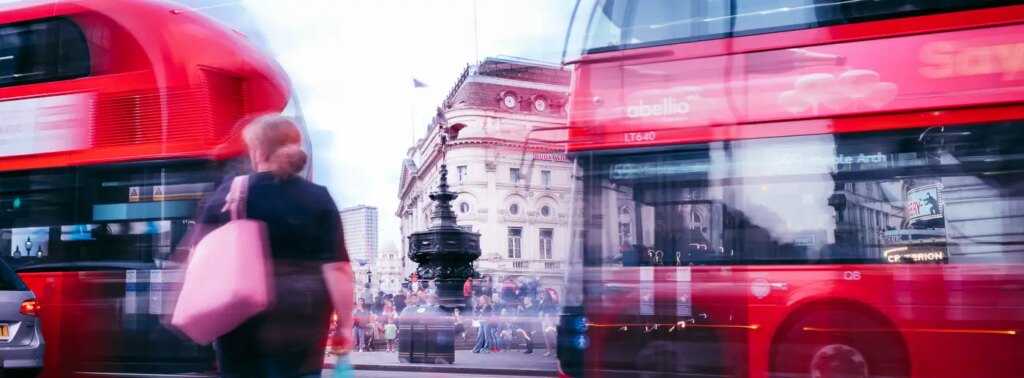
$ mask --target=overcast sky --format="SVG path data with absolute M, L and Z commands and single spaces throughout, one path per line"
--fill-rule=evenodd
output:
M 506 55 L 558 63 L 574 0 L 477 0 L 474 7 L 474 0 L 374 0 L 352 1 L 330 0 L 244 0 L 234 5 L 209 10 L 213 12 L 248 12 L 260 32 L 255 37 L 266 43 L 289 74 L 300 100 L 314 143 L 314 180 L 329 187 L 341 207 L 363 204 L 379 207 L 381 248 L 389 241 L 400 243 L 399 220 L 394 215 L 398 205 L 397 193 L 401 162 L 414 139 L 423 136 L 429 120 L 467 63 L 495 55 Z M 425 82 L 428 88 L 413 90 L 412 78 Z M 206 3 L 226 3 L 217 0 Z

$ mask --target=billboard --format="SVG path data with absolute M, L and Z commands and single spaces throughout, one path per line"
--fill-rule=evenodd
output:
M 906 209 L 907 221 L 911 223 L 915 221 L 942 218 L 943 216 L 943 207 L 940 188 L 940 184 L 929 184 L 931 185 L 920 186 L 909 189 L 906 196 Z

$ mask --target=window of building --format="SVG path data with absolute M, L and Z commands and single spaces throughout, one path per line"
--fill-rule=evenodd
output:
M 463 165 L 464 166 L 457 166 L 458 182 L 461 182 L 459 183 L 465 182 L 468 176 L 468 167 Z
M 542 170 L 541 173 L 541 177 L 542 185 L 546 187 L 550 187 L 551 185 L 551 172 L 547 170 Z
M 518 259 L 522 257 L 522 248 L 521 244 L 522 240 L 522 228 L 518 227 L 509 227 L 508 230 L 508 258 Z
M 553 229 L 540 229 L 540 240 L 539 251 L 541 259 L 552 259 Z
M 509 213 L 512 215 L 518 215 L 519 213 L 519 205 L 517 204 L 511 204 L 509 208 Z
M 551 209 L 550 207 L 545 205 L 541 208 L 540 212 L 543 217 L 549 217 L 551 214 Z
M 509 177 L 511 182 L 514 184 L 518 184 L 521 178 L 521 173 L 519 168 L 511 168 L 509 169 L 510 175 Z
M 469 212 L 470 208 L 469 204 L 465 202 L 463 202 L 459 205 L 459 209 L 460 213 L 465 214 Z

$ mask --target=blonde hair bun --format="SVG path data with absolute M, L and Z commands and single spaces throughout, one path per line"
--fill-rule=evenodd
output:
M 272 172 L 279 177 L 285 177 L 295 175 L 302 171 L 305 167 L 307 163 L 308 157 L 307 153 L 297 144 L 290 144 L 280 148 L 270 156 L 269 161 L 272 165 Z
M 277 178 L 284 178 L 296 175 L 304 169 L 308 161 L 308 154 L 301 148 L 302 134 L 299 128 L 291 118 L 279 115 L 263 115 L 254 119 L 246 125 L 243 131 L 243 137 L 250 151 L 256 151 L 251 156 L 260 163 L 264 162 L 269 163 L 270 170 Z

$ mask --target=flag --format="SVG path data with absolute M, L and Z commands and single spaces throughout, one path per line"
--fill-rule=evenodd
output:
M 413 77 L 413 82 L 414 88 L 424 88 L 428 86 L 424 83 L 414 78 Z

